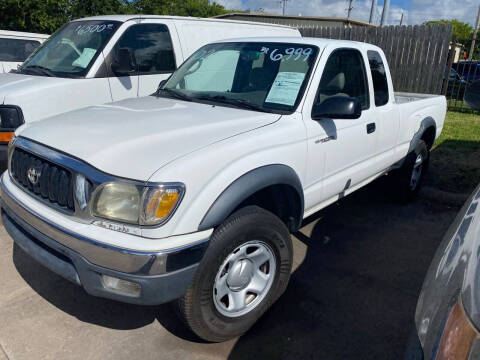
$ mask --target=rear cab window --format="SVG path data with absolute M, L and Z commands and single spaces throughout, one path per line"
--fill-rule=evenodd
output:
M 367 54 L 369 62 L 373 83 L 375 102 L 376 107 L 380 107 L 386 105 L 389 101 L 389 92 L 387 76 L 384 63 L 380 55 L 377 51 L 369 50 Z

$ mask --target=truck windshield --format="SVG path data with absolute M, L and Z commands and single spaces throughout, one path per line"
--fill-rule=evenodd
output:
M 185 100 L 212 103 L 225 106 L 244 108 L 257 111 L 284 113 L 290 113 L 294 111 L 301 98 L 317 55 L 318 47 L 306 44 L 284 43 L 237 42 L 239 43 L 220 43 L 206 45 L 191 56 L 171 77 L 163 87 L 156 93 L 161 96 L 175 97 Z
M 120 23 L 113 21 L 76 21 L 69 23 L 52 36 L 25 61 L 23 65 L 19 68 L 19 72 L 27 74 L 46 76 L 69 77 L 84 77 L 97 57 L 118 27 Z

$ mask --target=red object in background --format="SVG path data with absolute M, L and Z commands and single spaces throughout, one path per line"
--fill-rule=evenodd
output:
M 467 59 L 467 53 L 465 50 L 463 55 L 464 57 L 464 59 Z

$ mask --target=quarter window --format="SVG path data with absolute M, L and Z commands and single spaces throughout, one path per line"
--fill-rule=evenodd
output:
M 341 49 L 332 53 L 325 66 L 319 88 L 317 101 L 321 103 L 332 97 L 352 97 L 357 98 L 360 102 L 364 111 L 370 107 L 369 100 L 368 85 L 364 62 L 361 54 L 358 50 L 350 49 Z
M 375 105 L 378 107 L 382 106 L 388 103 L 389 99 L 389 94 L 387 77 L 385 67 L 382 59 L 379 53 L 375 51 L 368 51 L 368 57 L 373 81 L 375 100 Z
M 120 48 L 129 48 L 134 55 L 137 65 L 137 74 L 144 75 L 162 73 L 170 73 L 174 71 L 176 67 L 172 41 L 167 26 L 160 24 L 143 24 L 139 25 L 134 25 L 127 29 L 115 46 L 114 51 L 115 56 Z
M 40 42 L 34 40 L 30 40 L 12 39 L 0 38 L 0 61 L 17 62 L 24 62 L 29 55 L 40 45 Z

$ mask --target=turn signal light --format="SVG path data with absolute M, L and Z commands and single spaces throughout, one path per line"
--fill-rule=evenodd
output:
M 14 134 L 14 132 L 0 132 L 0 142 L 3 143 L 7 143 L 13 138 Z

